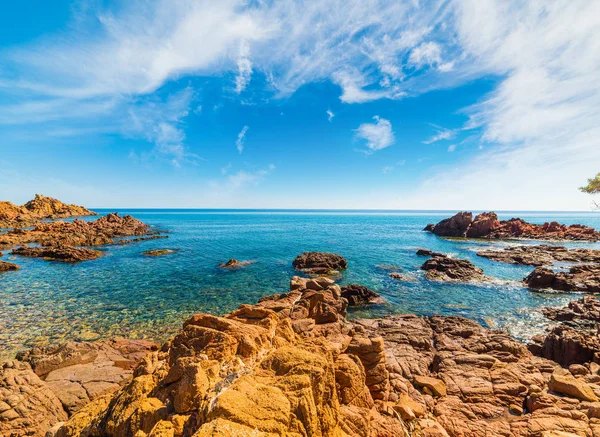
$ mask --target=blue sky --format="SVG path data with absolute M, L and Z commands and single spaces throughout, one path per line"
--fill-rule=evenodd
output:
M 584 1 L 526 2 L 491 0 L 437 1 L 202 1 L 65 1 L 13 3 L 4 6 L 0 21 L 0 196 L 21 204 L 37 192 L 93 207 L 172 207 L 587 210 L 592 200 L 576 189 L 600 169 L 600 88 L 600 3 Z

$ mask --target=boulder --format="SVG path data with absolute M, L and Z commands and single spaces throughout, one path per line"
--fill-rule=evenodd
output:
M 305 252 L 295 258 L 292 264 L 295 269 L 309 271 L 316 273 L 334 270 L 345 270 L 347 267 L 347 263 L 346 259 L 339 255 L 325 252 Z
M 11 271 L 15 271 L 19 269 L 19 267 L 17 264 L 11 263 L 10 262 L 0 261 L 0 273 L 2 272 Z
M 466 237 L 471 238 L 483 238 L 490 234 L 494 228 L 496 228 L 500 223 L 497 216 L 494 212 L 484 212 L 484 213 L 477 215 L 472 222 L 466 232 Z
M 582 381 L 565 372 L 556 371 L 552 375 L 548 386 L 549 390 L 584 401 L 591 402 L 597 402 L 599 399 L 589 385 L 586 384 Z
M 431 280 L 455 282 L 480 281 L 487 280 L 482 270 L 471 263 L 471 261 L 452 258 L 445 255 L 435 255 L 424 263 L 420 268 L 425 271 L 425 276 Z
M 600 293 L 600 265 L 594 264 L 584 264 L 570 267 L 568 271 L 554 271 L 545 267 L 538 267 L 523 280 L 527 287 L 534 289 L 551 289 L 561 291 L 573 292 L 596 293 Z
M 382 303 L 383 301 L 380 295 L 366 287 L 358 284 L 350 284 L 341 287 L 341 296 L 348 300 L 349 306 L 358 306 L 368 304 Z
M 471 225 L 473 216 L 471 212 L 460 212 L 449 218 L 443 220 L 434 226 L 432 232 L 438 236 L 451 237 L 465 237 L 470 226 Z

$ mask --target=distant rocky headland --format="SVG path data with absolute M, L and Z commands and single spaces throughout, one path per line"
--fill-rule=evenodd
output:
M 13 203 L 6 201 L 0 201 L 0 228 L 9 228 L 30 226 L 42 220 L 74 217 L 91 216 L 98 214 L 79 205 L 66 204 L 56 199 L 38 194 L 33 199 L 21 206 L 14 205 Z
M 513 218 L 509 220 L 499 220 L 495 212 L 485 212 L 474 217 L 471 212 L 460 212 L 455 215 L 436 224 L 428 224 L 424 230 L 442 237 L 452 237 L 498 239 L 518 239 L 570 241 L 600 241 L 600 233 L 591 227 L 578 224 L 574 224 L 569 226 L 555 222 L 545 223 L 541 225 L 528 223 L 519 218 Z

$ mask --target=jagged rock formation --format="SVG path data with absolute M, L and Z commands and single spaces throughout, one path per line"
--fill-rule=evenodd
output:
M 34 436 L 43 437 L 52 427 L 59 426 L 83 406 L 93 402 L 100 401 L 131 381 L 134 367 L 140 359 L 152 350 L 157 350 L 157 346 L 151 342 L 138 340 L 115 339 L 91 343 L 68 342 L 62 345 L 44 348 L 35 348 L 18 355 L 17 359 L 0 364 L 0 435 L 9 437 Z
M 114 244 L 117 237 L 146 235 L 151 233 L 149 226 L 129 215 L 120 216 L 116 213 L 111 213 L 96 220 L 88 222 L 76 219 L 72 222 L 65 222 L 61 221 L 46 223 L 38 223 L 32 230 L 24 230 L 18 229 L 0 235 L 0 248 L 10 248 L 20 244 L 37 243 L 45 247 L 61 247 L 94 246 L 110 244 Z
M 577 265 L 570 267 L 568 271 L 554 271 L 545 267 L 538 267 L 524 279 L 524 283 L 531 289 L 551 289 L 561 291 L 573 292 L 596 293 L 600 293 L 600 265 L 596 264 L 585 264 L 583 265 Z
M 52 219 L 85 216 L 97 215 L 96 213 L 81 206 L 66 204 L 56 199 L 49 197 L 36 194 L 34 199 L 21 206 L 17 206 L 9 202 L 0 202 L 0 228 L 29 226 L 43 219 Z
M 600 263 L 600 250 L 579 248 L 575 249 L 569 249 L 563 246 L 534 245 L 536 246 L 522 245 L 524 246 L 513 246 L 500 249 L 488 249 L 477 252 L 477 255 L 483 257 L 496 261 L 513 264 L 537 266 L 551 265 L 557 262 L 588 263 Z
M 425 270 L 425 276 L 431 280 L 457 282 L 480 281 L 488 280 L 481 269 L 477 267 L 467 260 L 451 258 L 443 254 L 421 250 L 416 253 L 423 255 L 431 254 L 433 256 L 421 266 L 421 270 Z
M 494 239 L 525 239 L 548 240 L 600 241 L 600 233 L 593 228 L 587 226 L 576 224 L 568 226 L 556 222 L 546 223 L 542 225 L 532 224 L 518 218 L 500 221 L 494 212 L 488 212 L 477 215 L 473 220 L 472 212 L 460 212 L 454 216 L 443 220 L 435 225 L 429 223 L 424 230 L 440 236 L 449 237 L 483 238 Z
M 294 268 L 300 270 L 313 274 L 328 274 L 335 271 L 344 270 L 347 268 L 347 260 L 343 257 L 336 254 L 324 252 L 305 252 L 295 258 L 292 264 Z
M 219 264 L 219 267 L 234 269 L 242 267 L 249 265 L 253 263 L 253 261 L 240 261 L 235 259 L 231 259 L 224 263 Z
M 223 318 L 200 313 L 185 322 L 182 331 L 157 351 L 147 355 L 135 371 L 133 381 L 111 396 L 98 398 L 75 414 L 55 432 L 56 437 L 83 436 L 191 436 L 334 437 L 451 436 L 518 436 L 537 437 L 596 436 L 600 432 L 599 369 L 589 364 L 567 370 L 546 359 L 533 356 L 523 344 L 509 337 L 505 332 L 485 329 L 476 323 L 459 317 L 420 317 L 409 315 L 349 322 L 344 319 L 347 302 L 341 296 L 341 288 L 326 278 L 293 278 L 289 293 L 262 298 L 257 305 L 243 305 Z

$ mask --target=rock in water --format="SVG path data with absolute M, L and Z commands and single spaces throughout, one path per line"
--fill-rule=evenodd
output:
M 528 223 L 519 218 L 499 221 L 495 213 L 487 212 L 477 215 L 474 220 L 471 212 L 460 212 L 454 216 L 443 220 L 436 225 L 429 225 L 423 230 L 445 237 L 457 237 L 503 239 L 571 240 L 576 241 L 600 241 L 600 233 L 593 228 L 578 224 L 567 226 L 556 222 L 546 223 L 542 225 Z
M 150 250 L 143 252 L 143 255 L 155 257 L 160 256 L 171 254 L 176 252 L 175 250 L 171 249 L 157 249 L 153 250 Z
M 103 255 L 101 251 L 78 247 L 66 246 L 60 245 L 62 246 L 42 247 L 21 247 L 13 250 L 11 253 L 15 255 L 30 257 L 42 258 L 47 260 L 67 262 L 75 262 L 96 259 Z
M 358 284 L 351 284 L 341 287 L 341 294 L 343 298 L 347 299 L 350 306 L 358 306 L 366 304 L 371 304 L 382 303 L 383 301 L 380 295 L 366 287 Z
M 596 293 L 600 293 L 600 265 L 595 264 L 574 265 L 567 271 L 560 271 L 556 272 L 546 267 L 538 267 L 524 279 L 524 283 L 531 289 L 551 289 L 560 291 L 575 292 Z
M 537 266 L 550 265 L 556 262 L 591 263 L 600 263 L 600 250 L 579 248 L 575 249 L 569 249 L 563 246 L 535 245 L 537 246 L 525 245 L 521 246 L 513 246 L 501 249 L 490 249 L 479 251 L 476 255 L 496 261 L 513 264 Z
M 19 266 L 13 263 L 6 262 L 4 261 L 0 261 L 0 272 L 13 271 L 15 271 L 19 269 Z
M 305 252 L 295 258 L 292 264 L 295 269 L 301 270 L 317 274 L 326 274 L 329 272 L 336 270 L 345 270 L 347 267 L 347 260 L 343 257 L 336 254 L 324 252 Z
M 253 261 L 240 261 L 235 259 L 231 259 L 225 263 L 223 263 L 219 264 L 219 267 L 228 268 L 233 269 L 243 267 L 249 265 L 253 263 Z
M 425 262 L 420 268 L 425 271 L 425 276 L 431 280 L 458 282 L 479 281 L 488 280 L 481 269 L 477 267 L 467 260 L 455 259 L 442 254 L 434 254 L 434 256 Z

